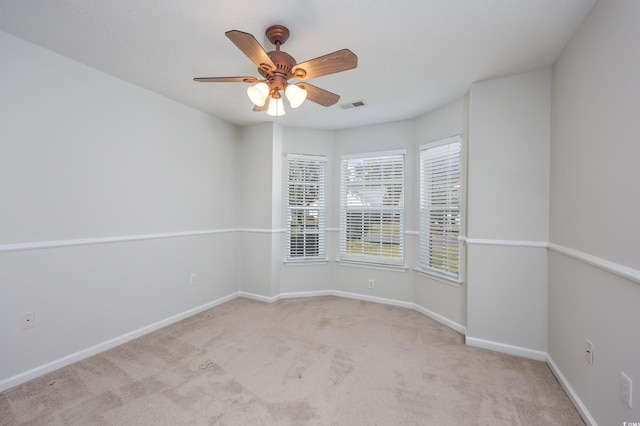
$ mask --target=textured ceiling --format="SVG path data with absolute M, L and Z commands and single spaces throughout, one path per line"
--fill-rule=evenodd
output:
M 282 49 L 301 62 L 344 48 L 350 48 L 358 57 L 357 69 L 310 80 L 312 84 L 341 95 L 337 105 L 327 108 L 308 102 L 292 111 L 286 102 L 287 115 L 276 120 L 286 126 L 325 129 L 345 128 L 415 117 L 464 95 L 472 82 L 551 66 L 596 0 L 200 0 L 0 0 L 0 29 L 93 67 L 235 124 L 242 125 L 274 120 L 265 113 L 253 112 L 244 83 L 195 83 L 192 77 L 258 75 L 256 68 L 223 33 L 232 28 L 253 34 L 267 51 L 274 49 L 265 38 L 264 31 L 269 25 L 282 24 L 290 28 L 291 36 Z M 363 100 L 365 107 L 343 109 L 340 105 Z

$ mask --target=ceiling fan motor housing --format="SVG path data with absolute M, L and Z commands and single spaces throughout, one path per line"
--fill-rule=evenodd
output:
M 283 51 L 276 50 L 276 51 L 267 52 L 272 61 L 276 65 L 276 69 L 267 71 L 261 68 L 258 68 L 259 73 L 272 84 L 282 86 L 277 89 L 282 90 L 286 85 L 288 79 L 292 77 L 292 70 L 296 63 L 295 59 L 290 55 Z
M 267 53 L 273 63 L 277 67 L 274 69 L 268 69 L 258 68 L 259 73 L 267 80 L 272 91 L 277 90 L 283 90 L 287 85 L 287 80 L 292 77 L 292 70 L 296 63 L 295 59 L 287 53 L 280 50 L 280 46 L 288 40 L 290 33 L 287 27 L 280 25 L 275 25 L 268 27 L 265 33 L 267 38 L 272 44 L 276 46 L 276 50 Z

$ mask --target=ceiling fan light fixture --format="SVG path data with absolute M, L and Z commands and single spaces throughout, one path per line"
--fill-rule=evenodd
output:
M 291 84 L 286 87 L 285 91 L 285 95 L 289 101 L 292 108 L 296 108 L 300 106 L 306 100 L 307 96 L 307 90 L 304 89 L 294 84 Z
M 285 114 L 283 103 L 280 92 L 283 91 L 293 109 L 298 107 L 307 100 L 328 108 L 333 105 L 339 100 L 340 96 L 306 82 L 294 84 L 289 84 L 290 79 L 296 79 L 307 80 L 356 68 L 357 64 L 357 56 L 348 49 L 342 49 L 301 63 L 280 48 L 289 37 L 289 31 L 284 25 L 272 25 L 264 32 L 268 40 L 277 48 L 273 51 L 267 52 L 252 34 L 237 30 L 232 30 L 225 32 L 226 37 L 238 47 L 258 69 L 262 79 L 250 76 L 220 77 L 196 77 L 193 81 L 202 82 L 223 82 L 246 83 L 253 84 L 247 90 L 248 96 L 254 105 L 253 111 L 266 111 L 271 115 L 277 117 Z
M 264 106 L 266 100 L 269 95 L 269 87 L 265 82 L 261 82 L 251 86 L 247 90 L 247 94 L 250 100 L 257 106 Z
M 284 109 L 284 104 L 282 98 L 279 98 L 271 97 L 268 107 L 267 114 L 271 116 L 277 117 L 285 115 L 286 113 Z

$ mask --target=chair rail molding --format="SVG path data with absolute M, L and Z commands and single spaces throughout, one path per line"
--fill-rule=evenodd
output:
M 209 235 L 231 233 L 241 231 L 240 229 L 213 229 L 211 230 L 202 230 L 175 232 L 115 236 L 71 239 L 63 240 L 43 241 L 20 243 L 0 244 L 0 254 L 10 252 L 56 248 L 77 246 L 118 243 L 136 241 L 172 238 L 180 238 Z

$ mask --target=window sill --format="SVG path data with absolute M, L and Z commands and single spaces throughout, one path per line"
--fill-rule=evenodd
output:
M 460 288 L 463 282 L 460 278 L 456 279 L 438 274 L 432 271 L 428 271 L 423 269 L 418 268 L 414 268 L 414 272 L 415 271 L 420 275 L 445 284 L 455 287 Z
M 406 266 L 379 264 L 364 262 L 345 260 L 336 259 L 336 263 L 341 266 L 354 267 L 368 269 L 384 270 L 388 271 L 399 272 L 406 272 L 409 268 Z
M 329 263 L 330 260 L 326 258 L 321 258 L 317 259 L 311 259 L 297 260 L 287 259 L 283 260 L 283 264 L 288 267 L 289 266 L 308 266 L 321 264 L 325 264 Z

